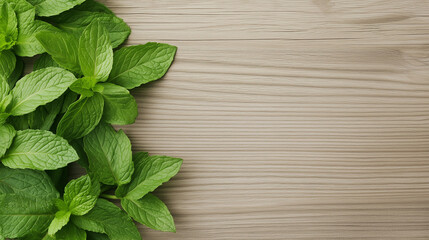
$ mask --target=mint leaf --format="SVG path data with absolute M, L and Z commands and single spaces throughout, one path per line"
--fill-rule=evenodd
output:
M 89 212 L 89 216 L 88 214 L 81 216 L 72 215 L 71 218 L 71 222 L 80 228 L 85 230 L 88 231 L 99 233 L 106 233 L 104 226 L 102 223 L 102 217 L 97 217 L 97 212 L 101 211 L 96 209 L 98 208 L 95 205 L 95 209 L 93 207 L 92 211 L 94 212 L 94 210 L 96 214 Z M 100 198 L 96 201 L 105 200 Z
M 158 198 L 152 194 L 149 193 L 142 198 L 138 200 L 126 199 L 127 198 L 121 200 L 121 204 L 125 211 L 135 220 L 153 229 L 168 232 L 176 232 L 176 230 L 173 218 L 168 209 L 166 205 Z
M 16 129 L 14 130 L 24 130 L 29 129 L 28 121 L 27 116 L 28 115 L 24 115 L 24 116 L 17 117 L 11 116 L 7 118 L 7 123 L 11 125 Z
M 54 217 L 55 211 L 55 206 L 53 202 L 59 195 L 46 173 L 32 170 L 14 169 L 4 168 L 3 166 L 0 170 L 0 228 L 4 229 L 1 234 L 5 237 L 10 238 L 22 237 L 31 232 L 44 232 Z
M 111 42 L 113 48 L 116 48 L 126 40 L 130 34 L 131 31 L 127 24 L 121 19 L 117 17 L 112 14 L 98 11 L 91 11 L 91 9 L 85 9 L 85 11 L 82 10 L 72 9 L 55 17 L 51 19 L 55 24 L 55 25 L 64 30 L 80 36 L 85 28 L 91 23 L 97 21 L 103 24 L 106 28 L 109 34 L 109 38 Z
M 168 70 L 174 58 L 177 48 L 173 46 L 166 44 L 150 42 L 144 45 L 125 47 L 119 50 L 114 53 L 113 67 L 108 81 L 124 87 L 130 89 L 137 87 L 141 85 L 161 78 Z
M 139 199 L 148 193 L 154 190 L 163 183 L 168 181 L 171 178 L 177 174 L 180 169 L 182 163 L 182 159 L 177 158 L 173 158 L 165 156 L 148 156 L 147 153 L 139 153 L 132 156 L 135 163 L 135 170 L 133 175 L 132 180 L 129 184 L 122 186 L 117 187 L 116 195 L 119 197 L 124 197 L 130 199 Z
M 120 86 L 109 83 L 102 83 L 98 85 L 103 86 L 103 90 L 102 94 L 105 103 L 104 106 L 103 120 L 111 124 L 121 125 L 125 125 L 134 123 L 137 116 L 138 112 L 137 104 L 134 98 L 129 92 L 128 90 Z
M 95 92 L 95 95 L 91 97 L 87 98 L 82 98 L 70 105 L 67 111 L 63 117 L 60 121 L 57 127 L 57 133 L 58 135 L 70 140 L 81 138 L 89 133 L 97 126 L 101 119 L 103 112 L 104 103 L 103 99 L 101 95 Z
M 53 235 L 56 233 L 66 225 L 69 221 L 71 213 L 68 211 L 61 211 L 63 210 L 56 212 L 55 217 L 52 221 L 48 229 L 48 233 L 49 235 Z
M 0 125 L 0 158 L 4 155 L 6 151 L 10 146 L 12 143 L 14 136 L 15 138 L 16 132 L 15 130 L 11 125 L 7 124 L 2 124 L 4 125 Z M 1 168 L 0 170 L 1 172 Z M 1 179 L 1 175 L 0 177 Z
M 24 68 L 24 62 L 20 57 L 16 58 L 16 62 L 15 67 L 12 73 L 10 74 L 8 79 L 7 80 L 11 89 L 14 87 L 18 79 L 22 76 Z
M 16 54 L 20 56 L 33 56 L 44 52 L 43 48 L 40 44 L 35 37 L 36 33 L 42 30 L 54 30 L 55 28 L 51 25 L 45 22 L 39 20 L 35 20 L 35 8 L 25 0 L 8 0 L 8 2 L 15 12 L 18 22 L 18 38 L 16 44 L 14 48 Z
M 95 78 L 87 77 L 82 77 L 84 78 L 80 78 L 76 81 L 70 86 L 70 90 L 71 90 L 76 93 L 81 95 L 84 97 L 90 97 L 94 95 L 94 91 L 92 90 L 95 86 L 96 82 L 96 79 Z
M 97 21 L 90 24 L 83 32 L 79 40 L 79 46 L 78 55 L 80 65 L 84 76 L 94 78 L 100 81 L 106 81 L 112 68 L 113 60 L 113 53 L 112 46 L 109 39 L 107 29 L 99 22 Z
M 70 143 L 74 148 L 78 154 L 79 156 L 78 164 L 85 168 L 87 171 L 88 173 L 89 168 L 89 164 L 87 156 L 84 150 L 83 142 L 83 138 L 79 139 L 77 139 L 70 142 Z
M 57 15 L 78 5 L 85 1 L 86 0 L 28 0 L 34 7 L 35 5 L 37 15 L 40 16 L 52 16 Z
M 74 224 L 70 223 L 68 224 L 58 232 L 55 235 L 55 240 L 86 240 L 87 238 L 86 232 L 83 230 L 75 226 Z
M 14 194 L 0 194 L 0 226 L 3 230 L 2 235 L 7 238 L 16 238 L 25 236 L 30 232 L 41 232 L 46 231 L 55 214 L 55 208 L 52 199 L 44 198 L 40 197 L 36 198 Z
M 62 113 L 66 113 L 71 104 L 72 104 L 77 100 L 79 96 L 75 93 L 71 91 L 66 91 L 66 93 L 64 95 L 64 99 L 61 111 L 59 112 Z
M 9 79 L 13 73 L 16 65 L 16 58 L 14 54 L 10 51 L 0 51 L 0 113 L 3 113 L 8 104 L 9 106 L 10 100 L 5 100 L 6 96 L 9 94 L 10 90 L 11 87 L 9 83 Z
M 15 11 L 18 22 L 18 38 L 16 44 L 14 48 L 16 54 L 20 56 L 33 56 L 44 52 L 43 48 L 40 44 L 35 37 L 35 35 L 38 31 L 45 30 L 52 30 L 56 28 L 47 23 L 39 20 L 35 20 L 35 8 L 25 0 L 7 0 L 10 5 Z
M 19 238 L 19 240 L 42 240 L 40 239 L 45 240 L 51 240 L 53 239 L 49 238 L 46 237 L 47 233 L 29 232 L 31 233 L 29 233 L 23 237 Z M 53 240 L 55 240 L 54 238 Z
M 58 210 L 63 211 L 68 211 L 68 206 L 63 200 L 59 199 L 55 199 L 55 204 L 58 209 Z
M 121 129 L 118 133 L 109 125 L 102 123 L 89 134 L 84 137 L 84 149 L 88 156 L 90 170 L 97 176 L 101 183 L 109 185 L 115 185 L 113 184 L 121 185 L 130 182 L 134 168 L 132 160 L 131 142 Z
M 36 38 L 36 34 L 42 31 L 47 31 L 45 30 L 54 31 L 59 31 L 55 27 L 45 22 L 38 20 L 36 20 L 31 23 L 23 26 L 19 25 L 19 33 L 17 42 L 15 48 L 15 53 L 20 56 L 25 57 L 31 57 L 45 52 L 45 50 L 38 40 Z
M 10 90 L 9 85 L 5 80 L 1 80 L 0 78 L 0 113 L 4 113 L 10 104 L 12 100 L 12 96 L 10 95 L 9 94 Z M 2 124 L 1 122 L 0 124 Z
M 0 53 L 0 81 L 3 81 L 7 83 L 9 78 L 14 71 L 16 64 L 16 58 L 14 54 L 10 51 L 3 51 L 1 52 Z
M 51 67 L 62 67 L 57 63 L 56 63 L 48 53 L 43 53 L 35 62 L 33 67 L 33 71 L 36 71 L 44 68 Z
M 39 106 L 50 102 L 61 96 L 76 79 L 73 74 L 63 69 L 49 67 L 51 68 L 45 68 L 28 74 L 18 81 L 15 87 L 11 92 L 13 99 L 12 105 L 10 110 L 10 114 L 17 116 L 26 114 L 35 110 Z
M 61 168 L 74 161 L 78 160 L 78 156 L 75 150 L 70 146 L 66 140 L 48 131 L 38 130 L 29 130 L 18 131 L 11 146 L 4 157 L 1 159 L 3 164 L 11 168 L 26 168 L 40 170 L 49 170 Z
M 81 69 L 79 64 L 78 53 L 79 42 L 79 38 L 74 35 L 70 33 L 57 31 L 42 31 L 37 34 L 36 37 L 43 46 L 46 51 L 52 56 L 52 59 L 62 67 L 76 73 L 81 73 Z
M 107 235 L 98 233 L 90 232 L 91 231 L 87 232 L 87 239 L 90 240 L 109 240 L 109 237 Z
M 95 206 L 90 212 L 83 216 L 72 216 L 72 222 L 77 226 L 85 230 L 98 232 L 107 234 L 111 240 L 141 240 L 141 236 L 136 227 L 129 216 L 114 204 L 106 200 L 99 198 Z
M 62 195 L 64 191 L 64 188 L 68 182 L 69 174 L 69 168 L 68 166 L 63 168 L 53 170 L 49 170 L 45 171 L 48 175 L 55 186 L 55 188 L 61 192 Z M 62 209 L 65 210 L 67 209 Z
M 57 240 L 55 236 L 52 236 L 46 233 L 46 235 L 41 239 L 44 240 Z
M 11 49 L 15 44 L 18 36 L 18 32 L 17 25 L 18 24 L 16 16 L 14 11 L 12 7 L 10 7 L 8 3 L 4 1 L 4 3 L 0 5 L 0 52 L 6 50 Z
M 4 168 L 0 168 L 0 195 L 11 194 L 25 196 L 31 198 L 41 198 L 54 199 L 60 196 L 59 195 L 48 175 L 44 172 L 26 169 L 12 169 L 2 167 Z
M 93 208 L 100 193 L 100 186 L 95 182 L 93 183 L 88 175 L 86 175 L 71 181 L 66 185 L 64 195 L 64 201 L 68 206 L 69 211 L 74 215 L 83 215 L 90 211 Z
M 9 116 L 9 114 L 7 113 L 0 113 L 0 124 L 4 124 L 8 118 Z
M 62 95 L 61 97 L 51 102 L 46 105 L 38 107 L 35 111 L 27 115 L 29 128 L 34 129 L 46 130 L 50 130 L 57 116 L 61 110 L 64 98 Z
M 8 3 L 12 8 L 15 12 L 18 22 L 18 33 L 19 31 L 19 27 L 31 24 L 34 20 L 35 16 L 35 8 L 29 3 L 25 0 L 2 0 L 2 2 L 8 2 Z
M 12 100 L 12 96 L 10 94 L 9 96 L 10 89 L 8 83 L 4 80 L 0 80 L 0 113 L 5 113 L 5 112 L 7 108 L 10 104 Z M 1 125 L 3 123 L 1 122 L 0 122 Z
M 77 6 L 73 9 L 79 11 L 98 12 L 105 13 L 114 15 L 114 14 L 111 10 L 101 3 L 98 2 L 94 0 L 86 0 L 86 1 L 78 6 Z

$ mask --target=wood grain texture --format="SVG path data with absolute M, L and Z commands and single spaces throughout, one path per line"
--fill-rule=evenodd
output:
M 175 217 L 178 232 L 174 234 L 157 232 L 141 227 L 145 239 L 161 240 L 182 239 L 220 240 L 337 239 L 429 239 L 429 0 L 370 0 L 362 1 L 340 0 L 199 0 L 106 0 L 102 1 L 128 23 L 133 31 L 127 44 L 140 44 L 149 41 L 167 42 L 179 46 L 176 61 L 165 78 L 133 91 L 139 105 L 140 113 L 137 123 L 124 128 L 134 144 L 134 150 L 181 157 L 185 160 L 181 173 L 155 193 L 167 203 Z

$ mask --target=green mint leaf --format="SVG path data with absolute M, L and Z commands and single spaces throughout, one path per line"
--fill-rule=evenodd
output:
M 31 4 L 24 0 L 7 0 L 10 5 L 15 11 L 18 22 L 18 38 L 16 44 L 14 48 L 16 54 L 20 56 L 33 56 L 44 52 L 43 48 L 34 36 L 39 31 L 49 29 L 56 29 L 48 23 L 37 20 L 35 22 L 35 8 Z
M 57 63 L 56 63 L 48 53 L 43 53 L 35 62 L 33 67 L 33 71 L 36 71 L 44 68 L 51 67 L 62 67 Z
M 7 83 L 2 80 L 0 80 L 0 92 L 3 91 L 3 96 L 1 93 L 0 96 L 0 125 L 5 123 L 6 119 L 8 118 L 10 114 L 6 113 L 6 109 L 8 108 L 12 101 L 12 96 L 7 94 L 9 91 L 9 87 Z
M 46 105 L 38 107 L 35 111 L 27 115 L 29 128 L 34 129 L 46 130 L 50 130 L 57 116 L 61 110 L 64 98 L 62 95 L 61 97 L 51 102 Z
M 46 238 L 47 233 L 33 232 L 32 231 L 30 232 L 26 235 L 23 237 L 19 238 L 19 240 L 42 240 L 40 239 L 45 240 L 51 240 L 51 238 Z M 55 240 L 54 238 L 53 240 Z
M 5 80 L 1 80 L 0 78 L 0 113 L 4 113 L 10 104 L 12 100 L 12 96 L 10 95 L 9 94 L 10 90 L 9 85 Z
M 109 240 L 109 237 L 107 235 L 99 233 L 92 232 L 88 231 L 90 232 L 87 232 L 87 240 Z
M 28 119 L 27 115 L 23 115 L 25 116 L 21 116 L 17 117 L 11 116 L 8 118 L 7 119 L 7 123 L 12 125 L 15 129 L 16 130 L 25 130 L 30 128 L 28 123 Z
M 53 235 L 56 233 L 66 225 L 69 221 L 71 213 L 68 211 L 61 211 L 63 210 L 56 212 L 55 217 L 52 221 L 48 229 L 48 233 L 49 235 Z
M 4 125 L 0 125 L 0 159 L 5 154 L 7 149 L 11 146 L 14 136 L 15 138 L 16 132 L 15 130 L 11 125 L 7 124 L 2 124 Z M 1 172 L 1 168 L 0 170 Z M 1 179 L 1 175 L 0 177 Z
M 35 8 L 29 3 L 25 0 L 3 0 L 3 2 L 8 2 L 8 3 L 12 8 L 15 12 L 18 22 L 18 33 L 19 31 L 19 26 L 23 26 L 31 24 L 34 20 L 35 16 Z
M 112 46 L 109 39 L 108 33 L 105 27 L 99 22 L 97 21 L 90 24 L 83 32 L 79 40 L 79 46 L 78 55 L 80 65 L 84 76 L 94 78 L 100 81 L 106 81 L 109 75 L 112 68 L 113 60 L 113 53 Z
M 6 50 L 10 49 L 15 45 L 18 35 L 18 31 L 17 26 L 18 22 L 14 11 L 12 7 L 6 2 L 4 2 L 4 3 L 0 5 L 0 52 Z
M 43 236 L 42 240 L 57 240 L 55 236 L 52 236 L 46 233 L 45 236 Z M 35 239 L 33 240 L 39 240 L 39 238 Z
M 104 88 L 102 84 L 97 84 L 91 89 L 95 92 L 102 93 L 104 90 Z
M 15 85 L 18 79 L 22 76 L 24 68 L 24 62 L 20 57 L 16 58 L 16 62 L 15 67 L 13 71 L 7 80 L 7 81 L 9 84 L 11 90 Z
M 62 194 L 64 190 L 64 188 L 68 182 L 69 174 L 69 168 L 68 166 L 63 168 L 53 170 L 49 170 L 45 171 L 48 175 L 54 184 L 56 189 Z M 67 208 L 65 209 L 59 209 L 62 210 L 67 210 Z
M 34 7 L 35 5 L 37 15 L 40 16 L 53 16 L 57 15 L 74 7 L 75 6 L 80 4 L 86 0 L 28 0 Z
M 136 101 L 126 88 L 114 84 L 108 83 L 103 83 L 98 84 L 104 88 L 102 94 L 105 103 L 104 106 L 103 120 L 111 124 L 121 125 L 125 125 L 134 123 L 137 117 L 138 113 L 138 109 Z
M 82 98 L 70 105 L 67 111 L 60 121 L 57 127 L 57 134 L 65 138 L 70 140 L 77 139 L 83 137 L 91 132 L 99 123 L 103 114 L 104 101 L 101 95 L 95 92 L 94 96 L 87 98 Z
M 124 197 L 130 199 L 140 199 L 148 193 L 154 190 L 163 183 L 166 182 L 176 175 L 180 169 L 183 160 L 178 158 L 173 158 L 165 156 L 149 156 L 145 153 L 139 153 L 132 156 L 135 163 L 135 170 L 133 175 L 132 180 L 129 184 L 123 186 L 119 186 L 116 191 L 116 195 L 119 197 Z
M 87 239 L 87 235 L 85 231 L 79 228 L 73 224 L 71 223 L 68 224 L 58 232 L 55 235 L 55 240 L 85 240 Z
M 39 31 L 46 30 L 56 30 L 53 26 L 45 22 L 39 20 L 35 20 L 35 8 L 25 0 L 8 0 L 9 4 L 14 10 L 16 14 L 18 22 L 18 38 L 16 44 L 14 48 L 16 54 L 20 56 L 26 56 L 30 57 L 44 52 L 42 45 L 38 42 L 35 36 Z
M 3 164 L 11 168 L 19 168 L 23 169 L 25 168 L 39 170 L 51 170 L 61 168 L 74 161 L 78 160 L 78 156 L 75 150 L 70 146 L 66 140 L 48 131 L 38 130 L 29 130 L 17 131 L 16 135 L 11 146 L 4 157 L 1 159 Z
M 88 231 L 92 231 L 102 233 L 106 233 L 111 240 L 141 240 L 141 236 L 136 227 L 129 216 L 114 204 L 106 200 L 99 198 L 95 206 L 90 212 L 83 216 L 72 216 L 72 222 L 77 226 L 83 229 Z
M 0 170 L 0 226 L 3 230 L 1 234 L 5 237 L 11 238 L 22 237 L 32 232 L 36 233 L 45 231 L 54 217 L 56 209 L 54 203 L 54 199 L 58 198 L 59 194 L 45 172 L 22 169 L 13 169 L 2 167 Z
M 70 142 L 70 143 L 79 155 L 79 159 L 77 162 L 88 171 L 89 169 L 89 164 L 87 156 L 84 150 L 83 138 L 79 139 L 77 139 Z
M 89 215 L 88 214 L 81 216 L 72 215 L 71 218 L 71 222 L 80 228 L 85 230 L 102 234 L 106 232 L 102 223 L 102 217 L 97 218 L 96 214 L 92 214 L 90 210 Z M 95 209 L 92 209 L 93 213 L 95 211 L 96 213 L 100 211 L 101 210 L 97 210 L 97 208 L 95 205 Z M 104 200 L 102 199 L 98 199 L 97 201 Z
M 131 32 L 129 26 L 121 19 L 117 17 L 112 14 L 98 11 L 93 12 L 88 9 L 81 11 L 76 9 L 72 9 L 51 19 L 55 24 L 55 25 L 64 30 L 80 36 L 85 28 L 91 23 L 95 21 L 101 22 L 106 28 L 109 34 L 109 38 L 111 42 L 113 49 L 117 47 L 121 44 L 127 39 Z
M 9 114 L 7 113 L 0 113 L 0 124 L 4 124 L 8 118 L 9 116 Z
M 55 214 L 55 207 L 52 199 L 44 198 L 40 197 L 36 198 L 14 194 L 0 194 L 0 226 L 3 230 L 2 235 L 7 238 L 17 238 L 22 237 L 31 232 L 41 232 L 46 231 Z
M 37 33 L 48 30 L 51 31 L 59 31 L 55 27 L 45 22 L 38 20 L 36 20 L 31 24 L 20 27 L 22 26 L 20 24 L 18 39 L 15 48 L 15 53 L 20 56 L 25 57 L 31 57 L 45 52 L 45 50 L 41 44 L 36 38 Z
M 37 33 L 36 37 L 43 46 L 46 51 L 51 55 L 53 60 L 62 67 L 76 73 L 81 73 L 81 69 L 79 64 L 78 53 L 79 42 L 79 38 L 73 34 L 65 32 L 55 31 L 42 31 Z
M 73 9 L 79 11 L 98 12 L 105 13 L 114 15 L 114 14 L 111 10 L 101 3 L 98 2 L 94 0 L 86 0 L 86 1 L 78 6 L 77 6 Z
M 108 81 L 124 87 L 128 89 L 131 89 L 152 81 L 160 79 L 168 70 L 174 58 L 177 48 L 173 46 L 166 44 L 150 42 L 144 45 L 141 45 L 122 48 L 114 53 L 113 67 Z
M 50 102 L 61 96 L 76 79 L 73 74 L 63 69 L 49 67 L 51 68 L 45 68 L 28 74 L 18 81 L 15 87 L 11 92 L 13 99 L 10 111 L 11 115 L 17 116 L 32 112 L 39 106 Z
M 74 215 L 83 215 L 89 212 L 94 206 L 100 193 L 100 186 L 95 182 L 93 183 L 88 175 L 86 175 L 71 181 L 66 185 L 64 195 L 64 201 L 68 206 L 69 211 Z
M 84 137 L 84 148 L 89 160 L 89 168 L 102 183 L 109 185 L 121 185 L 130 182 L 134 167 L 132 160 L 132 154 L 130 141 L 123 131 L 116 132 L 111 125 L 102 123 L 89 134 Z
M 94 91 L 92 90 L 95 86 L 96 82 L 96 79 L 91 77 L 82 77 L 84 78 L 80 78 L 76 81 L 70 86 L 70 90 L 71 90 L 76 93 L 81 95 L 84 97 L 90 97 L 94 95 Z
M 77 100 L 79 96 L 75 93 L 71 91 L 66 91 L 66 93 L 64 95 L 64 99 L 61 111 L 59 112 L 62 113 L 66 113 L 71 104 L 72 104 Z
M 12 169 L 2 167 L 4 168 L 0 168 L 0 195 L 11 194 L 17 195 L 21 195 L 26 197 L 33 198 L 54 199 L 59 197 L 59 194 L 56 189 L 48 175 L 45 172 L 26 169 Z
M 176 232 L 176 230 L 173 218 L 168 209 L 166 205 L 158 198 L 152 194 L 149 193 L 142 198 L 138 200 L 126 199 L 121 199 L 121 204 L 124 209 L 132 218 L 138 222 L 147 226 L 153 229 L 168 232 Z
M 14 71 L 16 64 L 16 58 L 14 54 L 10 51 L 3 51 L 1 52 L 0 53 L 0 81 L 2 81 L 8 83 L 8 80 Z M 2 96 L 1 94 L 5 95 L 4 94 L 4 91 L 2 94 L 0 91 L 0 97 Z M 0 90 L 1 92 L 1 88 Z
M 58 209 L 58 210 L 63 211 L 68 211 L 68 205 L 65 203 L 66 202 L 60 199 L 55 199 L 55 204 Z

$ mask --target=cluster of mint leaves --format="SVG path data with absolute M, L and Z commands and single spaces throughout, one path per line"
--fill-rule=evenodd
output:
M 176 52 L 176 47 L 167 44 L 155 43 L 118 48 L 128 37 L 131 31 L 128 25 L 105 6 L 93 0 L 0 0 L 0 239 L 44 240 L 63 239 L 79 240 L 84 239 L 139 240 L 141 236 L 133 220 L 156 230 L 176 232 L 173 218 L 165 204 L 151 192 L 177 174 L 182 164 L 182 159 L 148 154 L 144 152 L 133 153 L 130 140 L 122 130 L 117 131 L 111 125 L 126 125 L 134 123 L 138 113 L 137 103 L 129 90 L 162 77 L 170 67 Z M 76 161 L 86 170 L 86 174 L 68 182 L 68 165 Z M 26 58 L 38 55 L 32 72 L 22 77 Z

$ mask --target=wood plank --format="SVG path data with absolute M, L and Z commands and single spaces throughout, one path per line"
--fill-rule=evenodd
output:
M 182 157 L 185 161 L 181 173 L 156 193 L 167 203 L 175 217 L 178 232 L 174 234 L 157 232 L 141 227 L 145 239 L 213 239 L 220 240 L 256 239 L 429 239 L 429 68 L 428 64 L 429 0 L 378 0 L 358 1 L 336 0 L 270 0 L 264 1 L 246 0 L 156 0 L 104 0 L 106 4 L 129 24 L 133 31 L 127 44 L 138 44 L 150 41 L 168 42 L 179 47 L 176 61 L 165 78 L 133 91 L 139 105 L 140 115 L 135 125 L 123 127 L 134 143 L 134 150 Z

